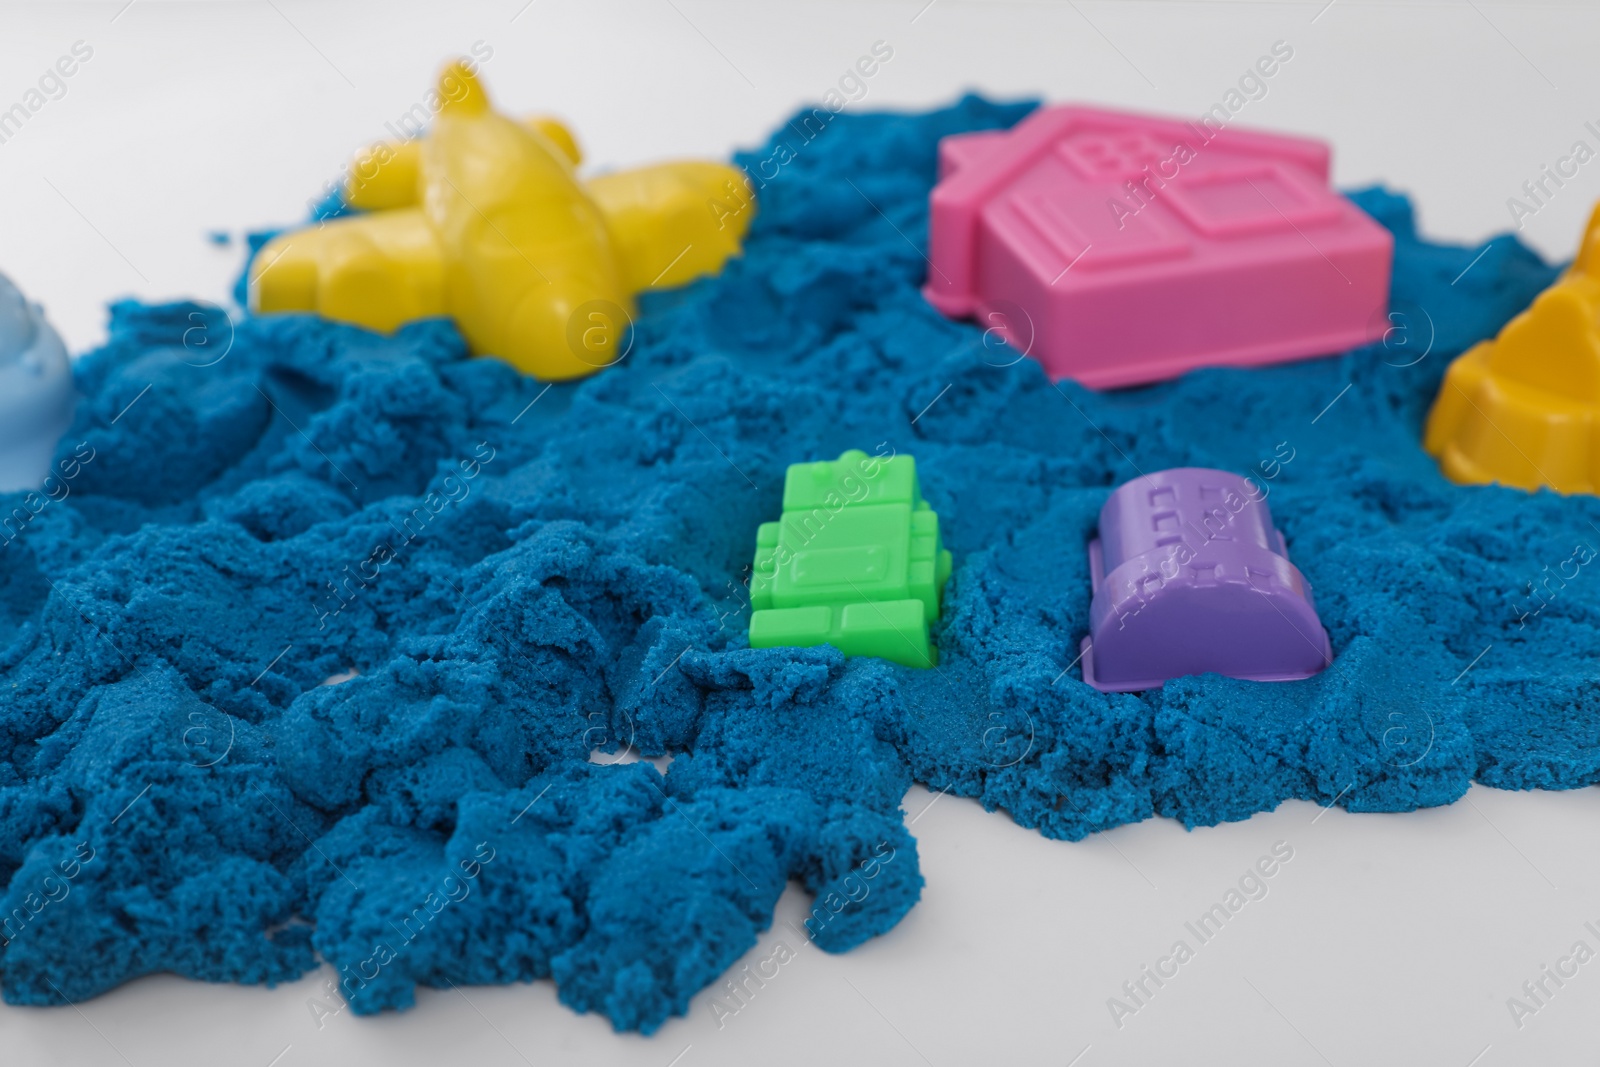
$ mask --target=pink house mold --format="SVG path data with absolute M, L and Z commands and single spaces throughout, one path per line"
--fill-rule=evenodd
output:
M 975 318 L 1042 363 L 1049 375 L 1104 389 L 1164 380 L 1198 367 L 1259 365 L 1334 353 L 1380 338 L 1384 330 L 1393 243 L 1390 233 L 1329 187 L 1330 148 L 1322 142 L 1076 106 L 1041 108 L 1011 130 L 947 136 L 940 144 L 939 180 L 931 195 L 927 299 L 946 316 Z

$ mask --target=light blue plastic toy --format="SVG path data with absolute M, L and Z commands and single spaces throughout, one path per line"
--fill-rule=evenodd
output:
M 40 488 L 48 474 L 56 445 L 71 423 L 77 399 L 66 349 L 59 335 L 44 317 L 41 306 L 29 304 L 9 278 L 0 273 L 0 492 Z

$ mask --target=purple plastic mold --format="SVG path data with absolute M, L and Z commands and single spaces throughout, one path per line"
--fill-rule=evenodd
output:
M 1171 678 L 1209 672 L 1255 681 L 1286 681 L 1311 677 L 1331 663 L 1331 645 L 1314 607 L 1309 583 L 1288 559 L 1282 534 L 1274 528 L 1261 486 L 1232 473 L 1204 468 L 1175 468 L 1135 478 L 1116 489 L 1100 510 L 1099 537 L 1088 546 L 1093 592 L 1090 635 L 1081 643 L 1083 680 L 1102 692 L 1128 692 L 1157 688 Z

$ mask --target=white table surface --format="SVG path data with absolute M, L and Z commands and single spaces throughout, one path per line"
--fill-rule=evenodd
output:
M 1470 243 L 1512 225 L 1506 201 L 1600 123 L 1600 7 L 1593 4 L 1274 2 L 739 2 L 735 0 L 497 0 L 491 3 L 113 3 L 0 4 L 0 109 L 9 106 L 80 39 L 94 54 L 0 151 L 0 266 L 46 307 L 75 351 L 104 337 L 104 302 L 117 297 L 226 299 L 240 250 L 208 243 L 204 234 L 294 221 L 347 155 L 422 96 L 440 59 L 482 40 L 495 49 L 482 77 L 503 107 L 567 116 L 597 167 L 755 146 L 797 104 L 818 99 L 879 39 L 895 49 L 856 108 L 936 106 L 970 87 L 1000 97 L 1090 101 L 1198 116 L 1280 39 L 1295 53 L 1235 121 L 1331 139 L 1340 186 L 1383 181 L 1416 197 L 1425 233 Z M 922 901 L 893 932 L 840 958 L 806 947 L 736 1016 L 718 1021 L 708 991 L 652 1038 L 613 1034 L 605 1020 L 561 1007 L 550 984 L 420 994 L 415 1010 L 376 1018 L 314 1017 L 321 976 L 271 991 L 152 976 L 70 1009 L 0 1008 L 0 1064 L 50 1065 L 603 1064 L 691 1067 L 746 1063 L 1039 1064 L 1509 1065 L 1593 1062 L 1600 1000 L 1600 961 L 1587 964 L 1519 1028 L 1505 1002 L 1581 939 L 1600 950 L 1600 849 L 1600 792 L 1514 794 L 1477 788 L 1453 807 L 1403 815 L 1354 815 L 1295 802 L 1244 822 L 1191 832 L 1159 819 L 1071 844 L 1046 840 L 968 802 L 917 788 L 907 798 L 928 884 Z M 1278 840 L 1295 848 L 1264 900 L 1251 904 L 1119 1028 L 1106 1005 Z M 1600 186 L 1597 160 L 1524 221 L 1523 237 L 1549 257 L 1568 257 Z M 749 960 L 765 957 L 806 905 L 792 890 Z

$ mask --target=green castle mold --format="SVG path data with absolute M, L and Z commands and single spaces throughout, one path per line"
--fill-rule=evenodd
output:
M 912 456 L 870 456 L 859 450 L 848 450 L 835 461 L 793 464 L 787 469 L 782 519 L 759 526 L 751 586 L 750 647 L 755 648 L 832 644 L 849 656 L 875 656 L 913 667 L 930 667 L 938 660 L 927 629 L 939 613 L 941 590 L 951 571 L 951 553 L 941 545 L 937 515 L 922 497 Z

